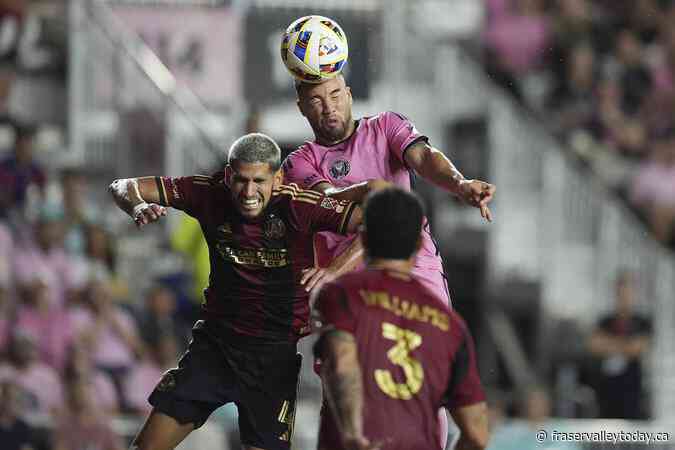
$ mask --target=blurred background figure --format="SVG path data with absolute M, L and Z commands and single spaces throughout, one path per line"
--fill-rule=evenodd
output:
M 37 415 L 43 419 L 50 417 L 62 404 L 63 400 L 62 386 L 57 371 L 45 363 L 40 362 L 35 341 L 31 335 L 23 333 L 19 330 L 14 332 L 10 338 L 7 351 L 7 360 L 0 365 L 0 380 L 13 380 L 21 390 L 24 410 L 27 414 Z
M 151 406 L 147 400 L 150 394 L 165 372 L 175 365 L 178 354 L 178 344 L 174 335 L 166 332 L 160 332 L 147 346 L 148 350 L 140 363 L 136 365 L 125 381 L 125 397 L 128 402 L 129 409 L 135 413 L 144 416 L 151 411 Z
M 120 450 L 124 448 L 120 439 L 111 427 L 108 419 L 95 405 L 90 387 L 83 379 L 77 377 L 66 380 L 65 386 L 65 395 L 66 401 L 58 416 L 55 427 L 53 439 L 53 450 L 87 450 L 91 449 L 104 450 Z
M 118 404 L 122 410 L 127 410 L 127 403 L 124 394 L 124 384 L 137 359 L 143 355 L 144 349 L 136 323 L 130 313 L 115 303 L 112 298 L 109 284 L 104 280 L 92 279 L 88 285 L 88 291 L 86 301 L 86 307 L 75 311 L 72 316 L 76 339 L 84 344 L 86 349 L 90 354 L 95 367 L 107 375 L 114 384 L 117 395 Z
M 62 378 L 66 383 L 70 380 L 78 379 L 82 383 L 87 386 L 93 407 L 101 414 L 112 416 L 119 412 L 119 407 L 118 396 L 114 385 L 110 378 L 105 373 L 98 369 L 93 364 L 91 355 L 87 345 L 83 342 L 74 341 L 69 345 Z
M 23 125 L 16 125 L 14 129 L 14 138 L 13 153 L 0 161 L 0 210 L 3 218 L 7 218 L 12 213 L 22 215 L 28 212 L 25 209 L 29 201 L 38 201 L 44 198 L 47 179 L 45 171 L 42 167 L 34 158 L 34 139 L 36 130 L 33 126 Z M 30 195 L 36 196 L 39 198 L 29 198 Z
M 589 349 L 598 362 L 596 388 L 600 418 L 641 419 L 647 418 L 648 397 L 643 389 L 643 375 L 642 360 L 650 348 L 652 329 L 651 321 L 634 310 L 635 296 L 635 275 L 629 272 L 623 272 L 617 278 L 615 286 L 616 297 L 614 310 L 598 322 L 589 342 Z
M 148 346 L 158 347 L 159 341 L 163 339 L 167 336 L 171 336 L 177 349 L 181 352 L 186 349 L 192 324 L 186 323 L 184 319 L 177 314 L 177 301 L 174 293 L 168 287 L 158 284 L 151 287 L 147 292 L 144 300 L 143 309 L 138 312 L 138 326 L 141 337 Z
M 2 442 L 3 449 L 12 450 L 36 450 L 35 430 L 25 421 L 24 422 L 19 388 L 12 380 L 6 379 L 0 382 L 0 442 Z

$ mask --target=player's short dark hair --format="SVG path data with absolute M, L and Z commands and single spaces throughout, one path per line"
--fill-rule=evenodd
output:
M 272 171 L 276 172 L 281 167 L 281 150 L 277 143 L 270 137 L 261 133 L 250 133 L 239 138 L 231 145 L 228 155 L 228 162 L 230 165 L 237 161 L 248 163 L 268 163 Z
M 367 198 L 364 205 L 364 224 L 366 240 L 365 247 L 367 255 L 371 258 L 402 259 L 408 259 L 416 252 L 424 217 L 424 206 L 417 195 L 397 187 L 392 187 L 370 194 Z

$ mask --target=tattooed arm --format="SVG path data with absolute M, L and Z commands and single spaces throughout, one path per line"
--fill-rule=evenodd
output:
M 346 449 L 364 449 L 373 448 L 363 434 L 363 388 L 356 343 L 353 336 L 348 332 L 337 330 L 333 330 L 324 335 L 322 377 L 323 382 L 329 404 L 335 418 Z

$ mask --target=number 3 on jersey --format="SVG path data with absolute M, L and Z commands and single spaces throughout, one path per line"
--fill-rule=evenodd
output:
M 396 383 L 393 378 L 392 374 L 389 370 L 377 369 L 374 372 L 374 378 L 379 388 L 388 396 L 395 399 L 408 400 L 420 390 L 422 386 L 424 377 L 424 372 L 420 362 L 409 355 L 410 352 L 421 345 L 422 341 L 422 337 L 418 334 L 410 330 L 400 328 L 390 323 L 384 322 L 382 325 L 382 334 L 384 338 L 397 342 L 387 353 L 389 360 L 394 364 L 401 367 L 403 369 L 406 379 L 404 383 Z

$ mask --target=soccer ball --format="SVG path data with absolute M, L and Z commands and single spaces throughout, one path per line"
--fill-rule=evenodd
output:
M 348 45 L 346 36 L 343 30 L 334 20 L 321 16 L 313 15 L 296 19 L 284 32 L 281 43 L 281 57 L 284 64 L 291 74 L 299 81 L 316 84 L 336 76 L 343 70 L 348 58 Z

